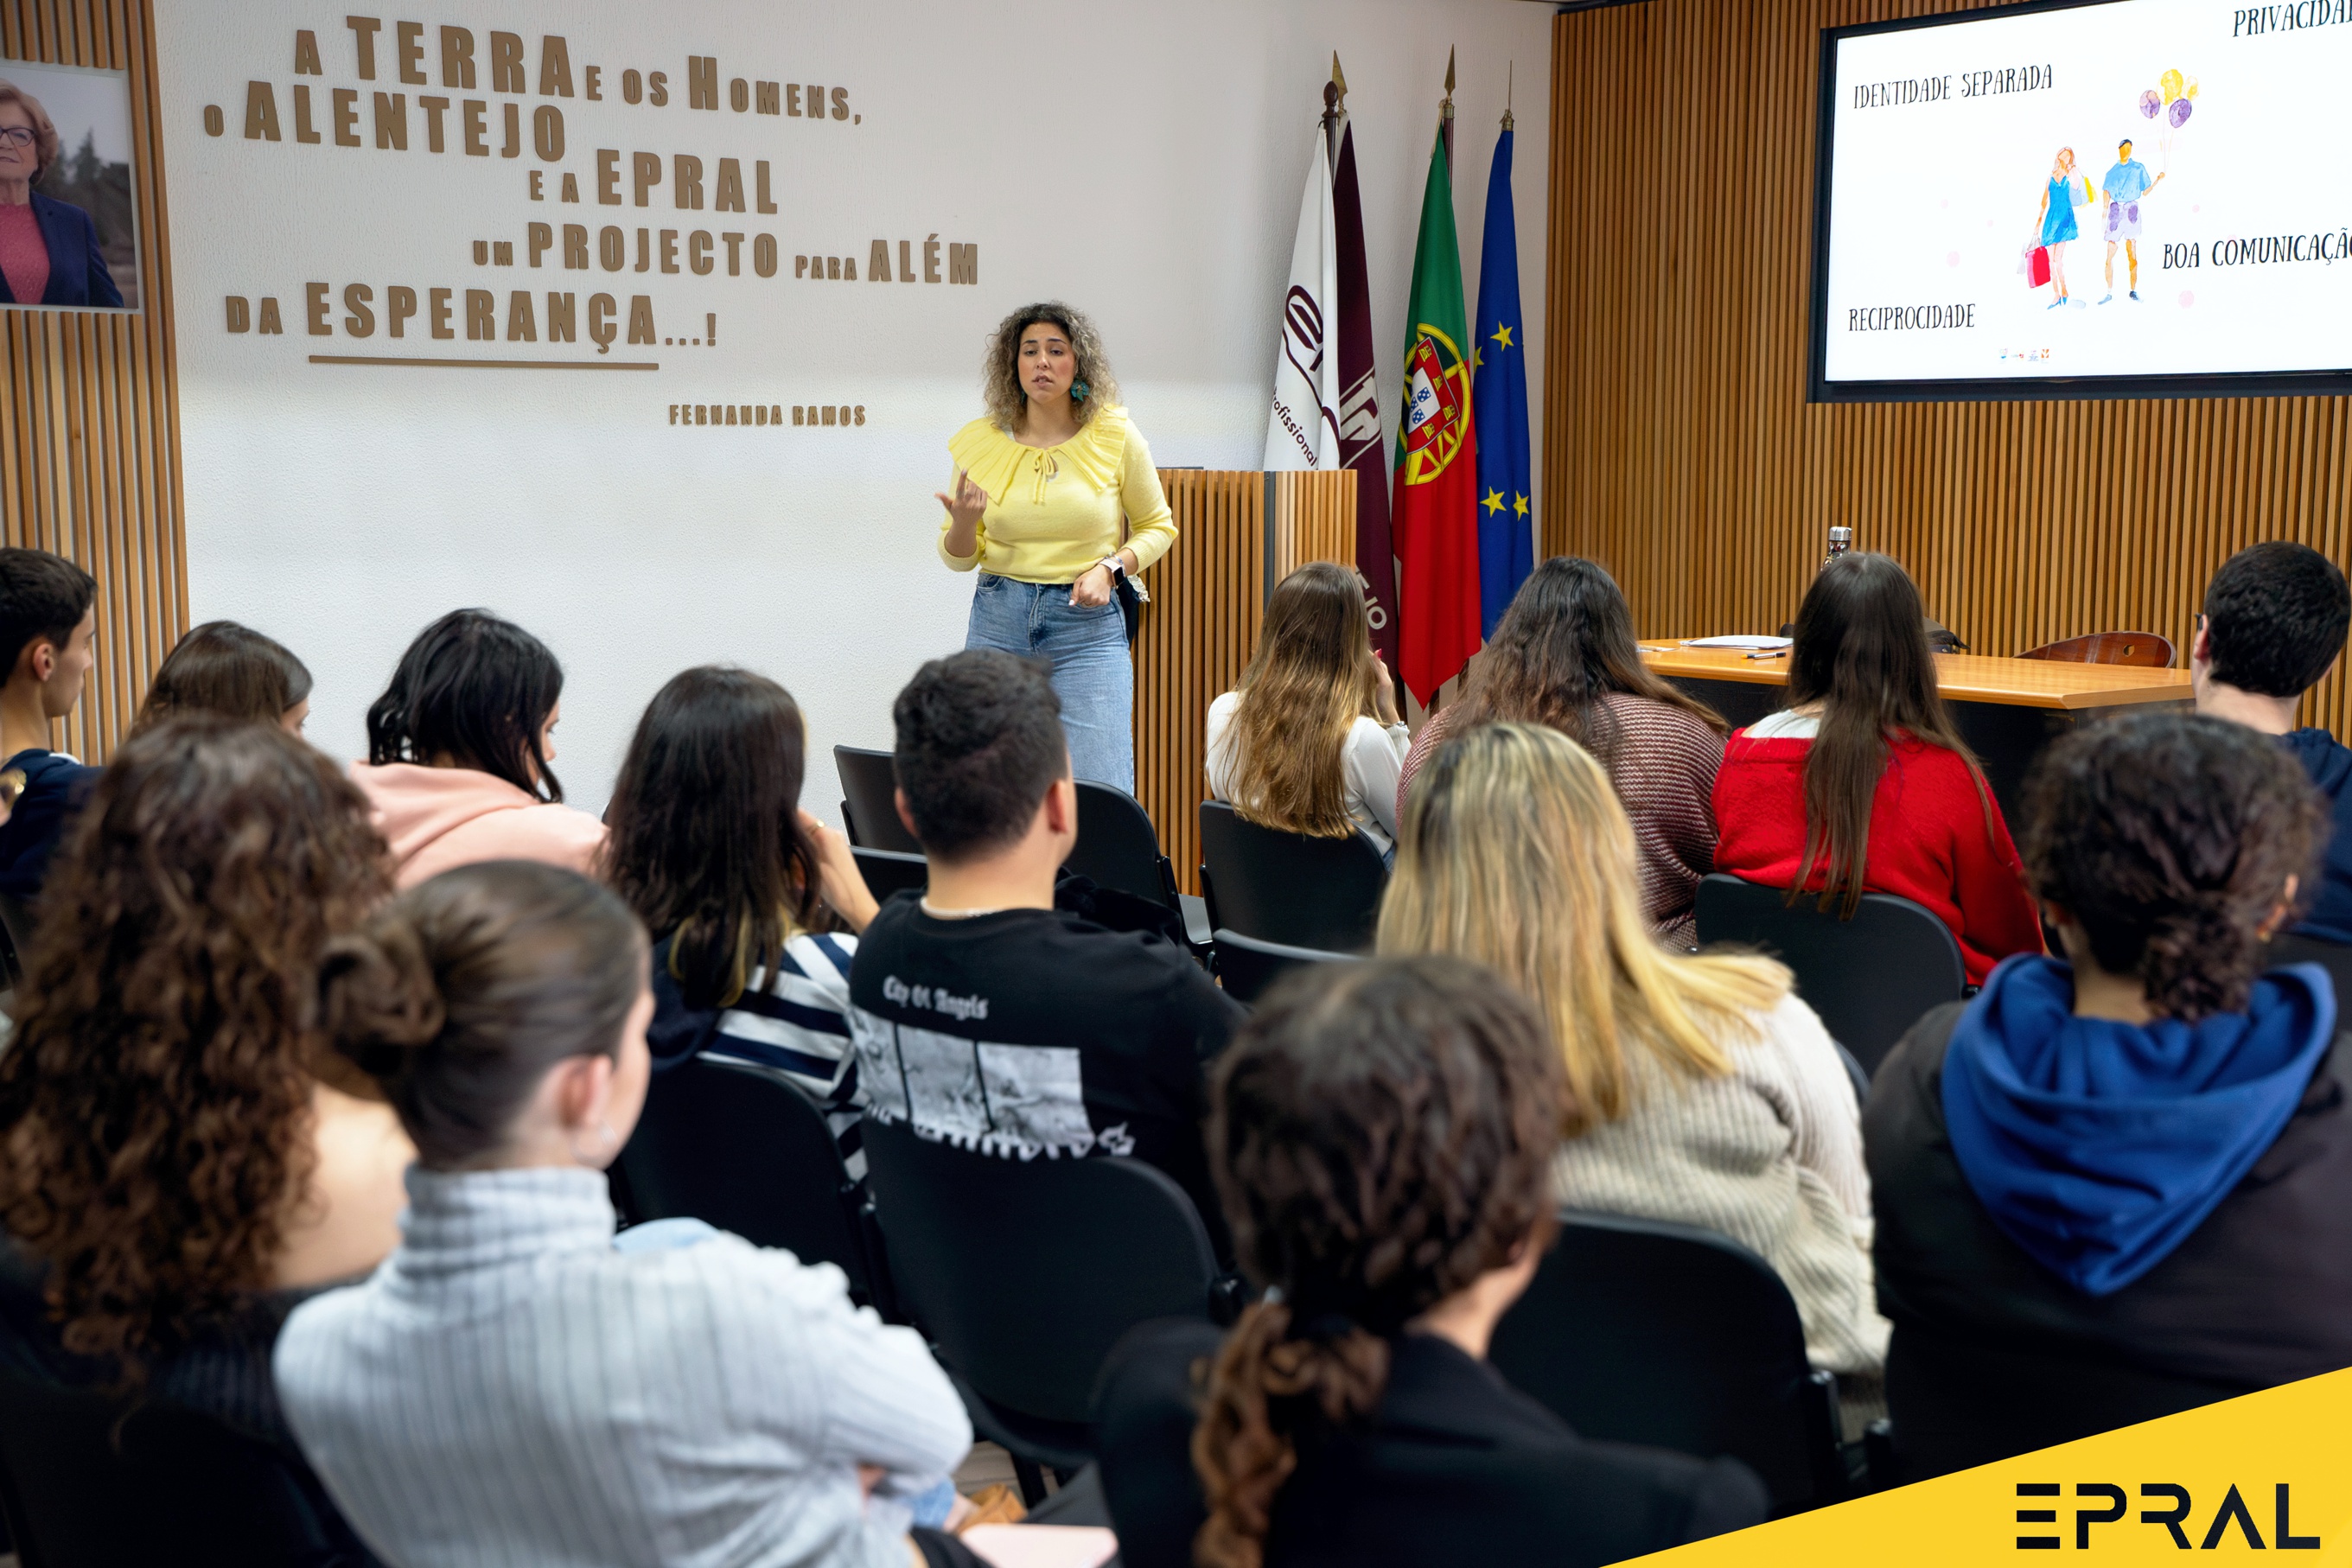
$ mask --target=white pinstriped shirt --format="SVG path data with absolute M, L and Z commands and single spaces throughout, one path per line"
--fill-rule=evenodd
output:
M 971 1432 L 961 1401 L 917 1334 L 850 1306 L 841 1271 L 720 1235 L 668 1251 L 619 1252 L 604 1176 L 586 1170 L 538 1169 L 446 1174 L 411 1167 L 404 1243 L 367 1282 L 310 1300 L 289 1320 L 274 1355 L 279 1394 L 299 1444 L 354 1528 L 394 1568 L 568 1568 L 625 1563 L 679 1568 L 773 1568 L 806 1564 L 906 1568 L 907 1498 L 939 1481 L 969 1450 Z M 870 1501 L 859 1493 L 859 1463 L 892 1472 Z

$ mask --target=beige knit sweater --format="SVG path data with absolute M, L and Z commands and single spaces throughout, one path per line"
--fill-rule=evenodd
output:
M 1731 1044 L 1734 1071 L 1725 1078 L 1697 1081 L 1668 1068 L 1645 1050 L 1629 1052 L 1636 1102 L 1626 1116 L 1565 1142 L 1554 1163 L 1558 1195 L 1572 1206 L 1694 1225 L 1733 1237 L 1770 1262 L 1792 1292 L 1814 1365 L 1844 1374 L 1882 1371 L 1890 1329 L 1875 1310 L 1871 1253 L 1872 1218 L 1856 1095 L 1832 1044 L 1811 1008 L 1791 994 L 1756 1018 L 1759 1036 Z

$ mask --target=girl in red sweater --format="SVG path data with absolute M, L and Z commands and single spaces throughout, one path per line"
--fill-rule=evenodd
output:
M 1851 918 L 1865 890 L 1897 895 L 1925 905 L 1946 922 L 1959 942 L 1969 984 L 1980 984 L 2000 958 L 2043 950 L 2040 925 L 2009 830 L 1971 752 L 1960 740 L 1940 699 L 1917 588 L 1898 563 L 1882 553 L 1843 554 L 1822 569 L 1803 602 L 1795 628 L 1786 710 L 1730 736 L 1715 786 L 1716 868 L 1765 885 L 1819 892 L 1822 906 Z

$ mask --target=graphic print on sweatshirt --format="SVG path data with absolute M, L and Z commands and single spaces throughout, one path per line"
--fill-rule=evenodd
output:
M 1023 1158 L 1132 1153 L 1134 1143 L 1125 1123 L 1097 1132 L 1090 1124 L 1083 1096 L 1080 1052 L 1076 1047 L 1041 1047 L 987 1042 L 894 1022 L 860 1007 L 851 1011 L 852 1034 L 866 1113 L 885 1121 L 908 1121 L 919 1135 L 994 1155 Z

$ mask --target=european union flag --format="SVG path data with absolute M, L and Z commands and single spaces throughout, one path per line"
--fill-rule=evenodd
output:
M 1478 514 L 1482 626 L 1487 637 L 1533 566 L 1530 452 L 1514 208 L 1510 186 L 1514 132 L 1507 117 L 1496 148 L 1488 182 L 1473 359 L 1473 426 L 1477 432 Z

